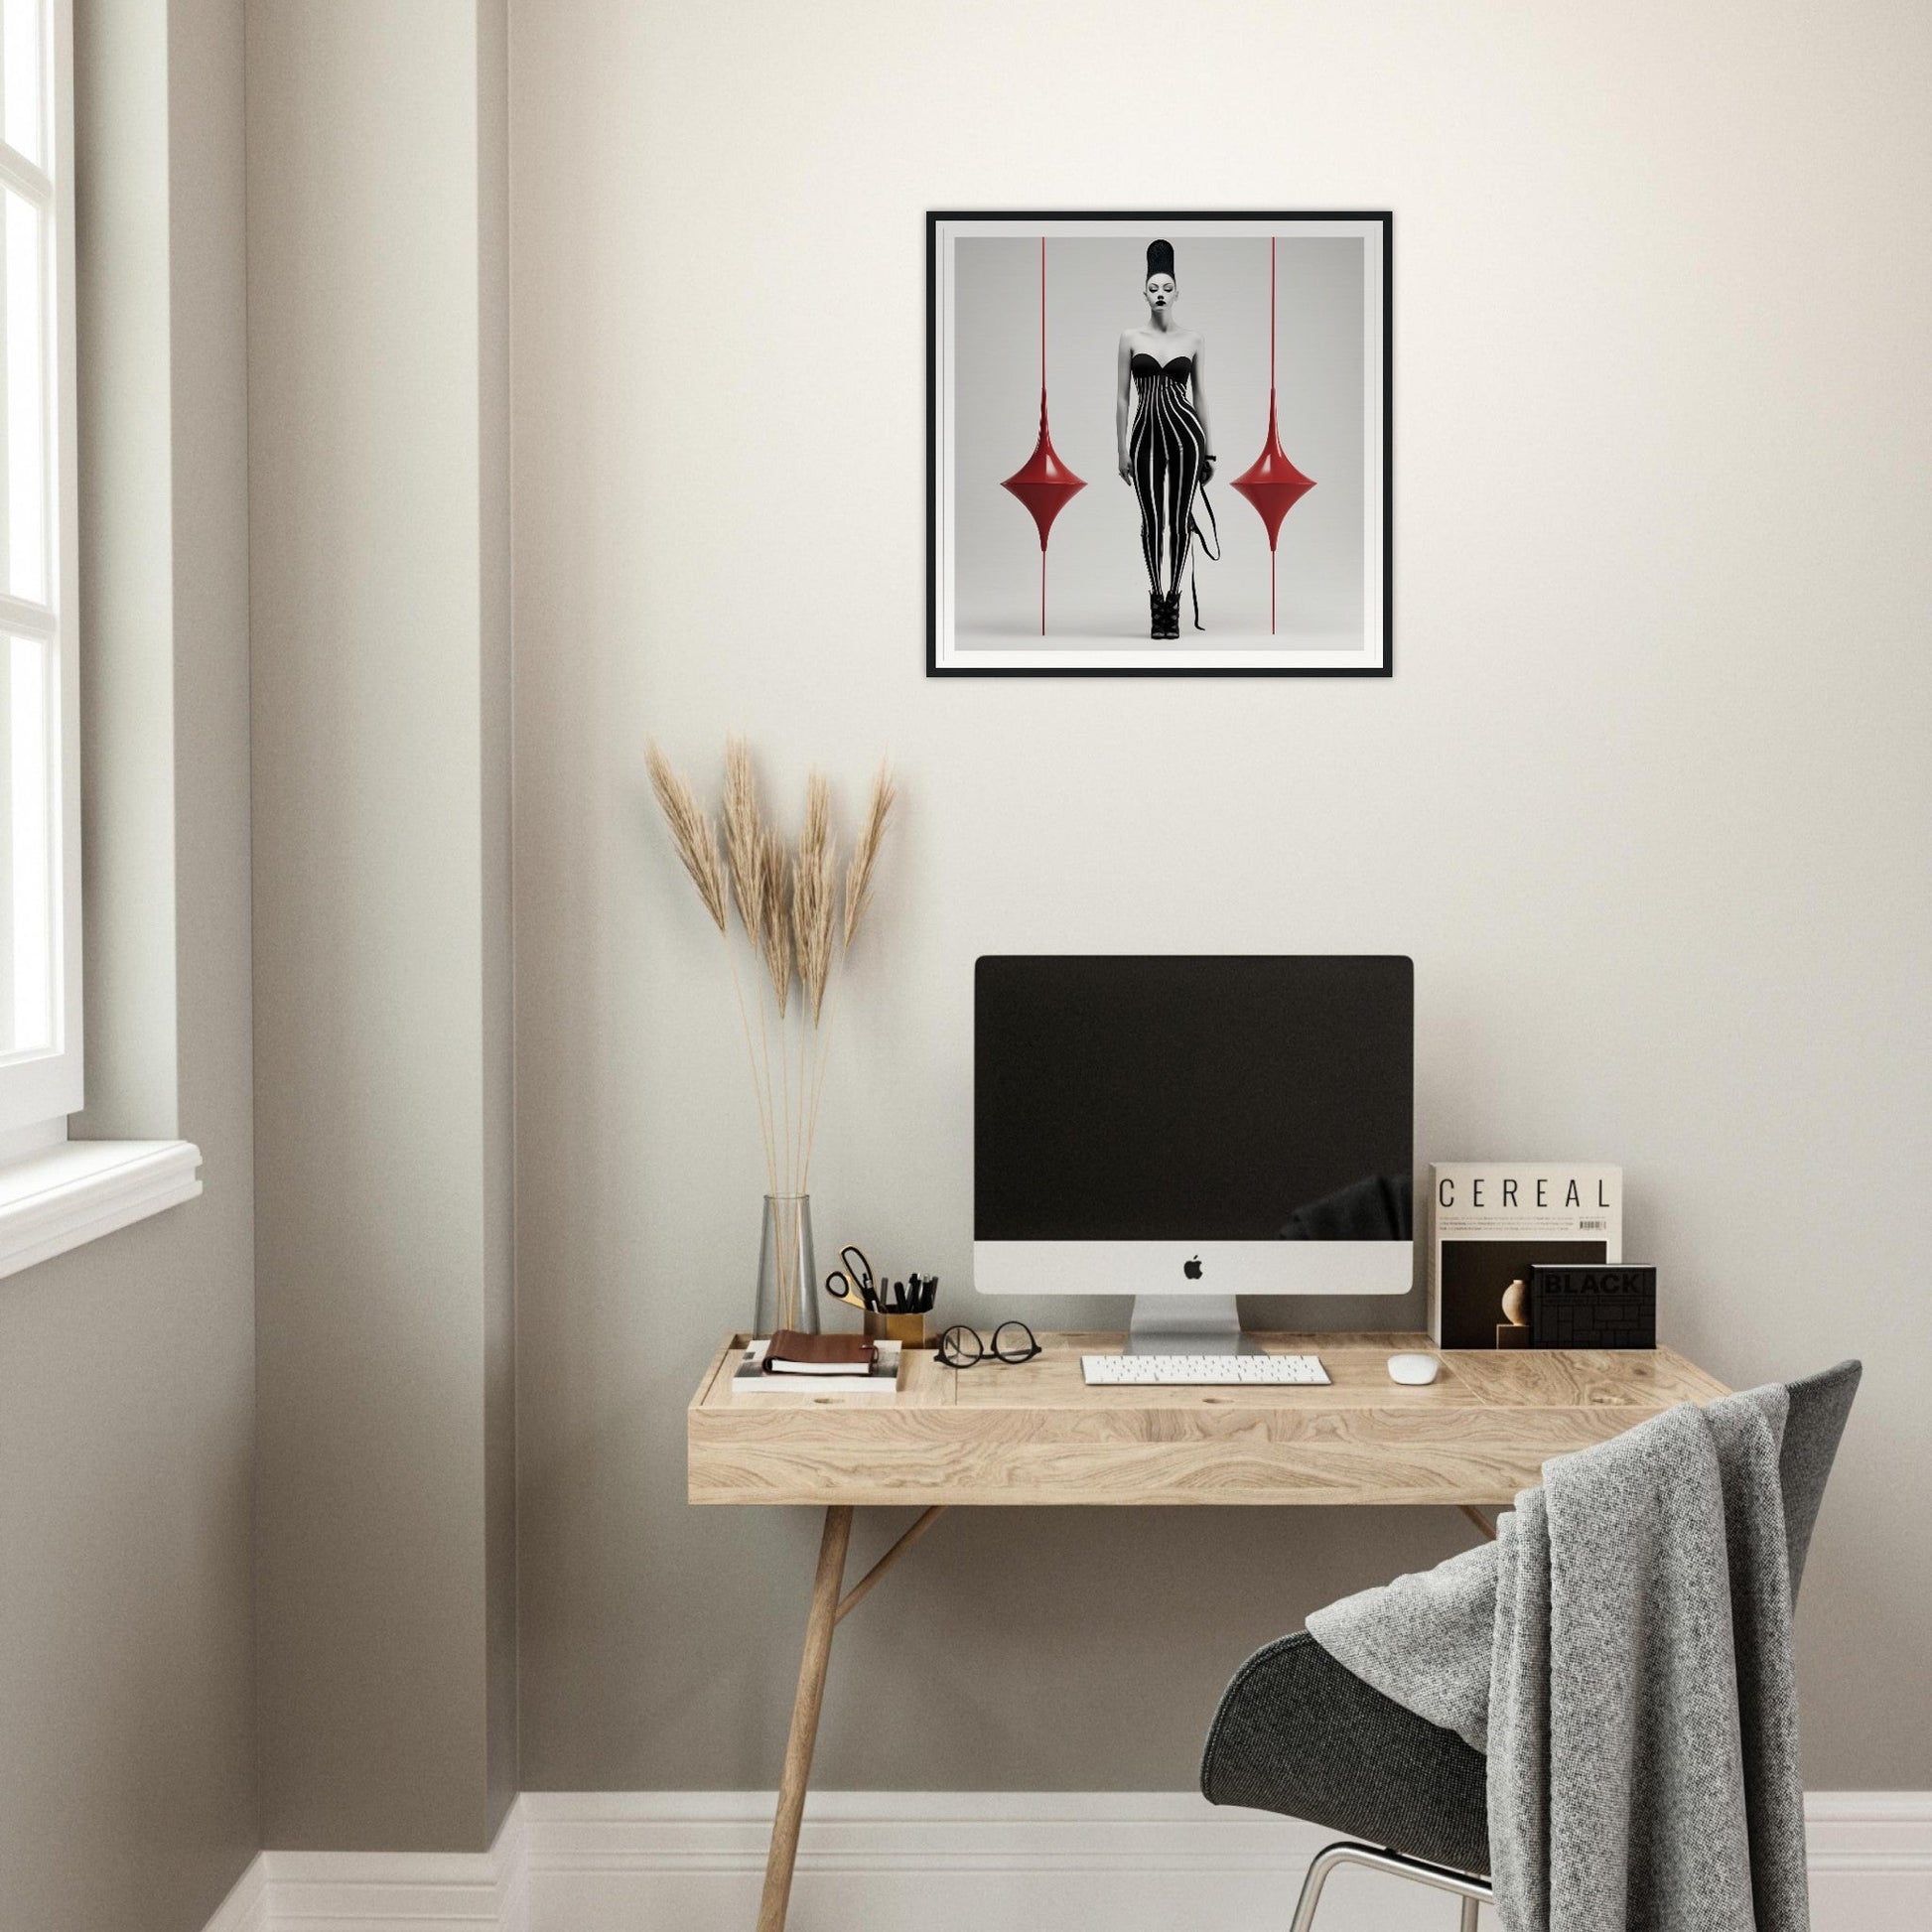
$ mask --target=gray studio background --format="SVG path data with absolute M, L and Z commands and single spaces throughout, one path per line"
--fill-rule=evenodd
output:
M 1118 478 L 1114 415 L 1117 347 L 1121 331 L 1148 322 L 1142 289 L 1150 231 L 1047 241 L 1047 346 L 1050 422 L 1055 450 L 1088 485 L 1058 515 L 1047 560 L 1049 641 L 1058 648 L 1147 637 L 1148 593 L 1134 492 Z M 1363 244 L 1357 237 L 1282 237 L 1279 252 L 1278 381 L 1282 443 L 1292 461 L 1316 483 L 1286 518 L 1280 537 L 1278 643 L 1333 646 L 1358 637 L 1362 621 Z M 1030 457 L 1038 427 L 1038 238 L 966 236 L 955 246 L 955 585 L 958 642 L 1009 647 L 1038 635 L 1038 545 L 1031 515 L 1000 483 Z M 1258 513 L 1228 485 L 1261 454 L 1268 410 L 1269 246 L 1267 237 L 1193 238 L 1174 226 L 1178 325 L 1204 336 L 1203 371 L 1211 445 L 1220 462 L 1210 492 L 1222 539 L 1223 561 L 1199 563 L 1202 637 L 1183 593 L 1181 635 L 1225 645 L 1269 642 L 1269 545 Z

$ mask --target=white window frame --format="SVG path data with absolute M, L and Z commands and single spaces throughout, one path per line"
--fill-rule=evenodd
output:
M 75 337 L 74 127 L 70 0 L 39 0 L 41 152 L 50 160 L 46 170 L 6 144 L 0 116 L 0 183 L 43 209 L 41 270 L 46 420 L 43 437 L 49 602 L 45 608 L 0 591 L 0 634 L 44 638 L 53 661 L 47 683 L 58 696 L 58 728 L 51 731 L 48 806 L 51 1044 L 0 1058 L 0 1276 L 9 1275 L 201 1194 L 200 1151 L 188 1141 L 69 1141 L 68 1119 L 84 1105 L 80 834 L 80 755 L 77 519 L 77 370 Z M 9 653 L 0 652 L 0 674 L 11 676 Z M 0 379 L 4 379 L 6 343 L 0 340 Z
M 71 14 L 69 0 L 40 0 L 41 147 L 52 165 L 45 170 L 0 139 L 0 185 L 42 210 L 42 341 L 51 363 L 44 386 L 48 417 L 42 438 L 50 596 L 45 608 L 0 590 L 0 634 L 40 637 L 49 646 L 58 714 L 50 752 L 49 865 L 54 975 L 50 1044 L 0 1058 L 0 1155 L 67 1139 L 67 1118 L 84 1105 L 80 891 L 80 806 L 77 607 L 76 357 L 74 312 L 74 211 L 72 157 Z

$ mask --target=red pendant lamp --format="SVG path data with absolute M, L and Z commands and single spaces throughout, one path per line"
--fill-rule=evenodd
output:
M 1058 513 L 1086 483 L 1061 461 L 1051 442 L 1048 426 L 1045 351 L 1045 238 L 1040 239 L 1040 391 L 1038 436 L 1033 453 L 1026 464 L 1002 484 L 1023 503 L 1036 524 L 1040 549 L 1040 634 L 1045 635 L 1045 563 L 1049 530 Z
M 1267 436 L 1263 452 L 1251 468 L 1232 483 L 1232 487 L 1251 502 L 1267 528 L 1271 553 L 1271 635 L 1276 630 L 1276 555 L 1280 528 L 1290 510 L 1315 483 L 1297 469 L 1283 450 L 1279 437 L 1276 380 L 1276 239 L 1271 237 L 1270 346 L 1270 400 Z

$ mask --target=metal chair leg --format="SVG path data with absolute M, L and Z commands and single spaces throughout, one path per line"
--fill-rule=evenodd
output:
M 1348 1862 L 1345 1855 L 1351 1848 L 1345 1845 L 1337 1845 L 1325 1849 L 1312 1860 L 1306 1877 L 1291 1926 L 1291 1932 L 1310 1932 L 1323 1887 L 1329 1874 L 1337 1864 Z
M 1289 1932 L 1311 1932 L 1323 1887 L 1330 1873 L 1340 1865 L 1350 1863 L 1385 1872 L 1459 1896 L 1461 1903 L 1461 1932 L 1475 1932 L 1479 1903 L 1493 1899 L 1493 1887 L 1485 1879 L 1354 1842 L 1340 1842 L 1323 1849 L 1311 1863 Z

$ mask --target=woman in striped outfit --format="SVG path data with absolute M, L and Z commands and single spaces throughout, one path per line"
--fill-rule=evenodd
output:
M 1208 548 L 1195 520 L 1194 501 L 1197 490 L 1215 528 L 1203 487 L 1213 471 L 1201 377 L 1202 338 L 1173 321 L 1176 287 L 1173 246 L 1164 239 L 1149 244 L 1144 295 L 1149 311 L 1148 326 L 1123 332 L 1118 354 L 1116 426 L 1120 477 L 1136 491 L 1141 516 L 1143 553 L 1150 581 L 1151 638 L 1178 638 L 1178 593 L 1195 538 Z M 1194 626 L 1200 629 L 1197 587 L 1194 594 Z

